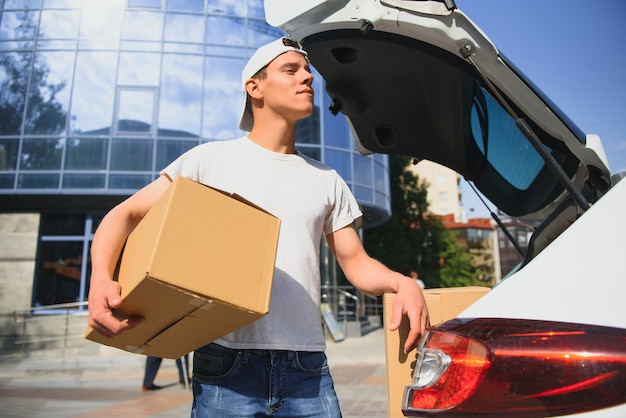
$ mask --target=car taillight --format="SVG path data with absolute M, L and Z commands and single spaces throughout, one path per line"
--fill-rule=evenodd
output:
M 431 331 L 421 340 L 413 381 L 405 390 L 403 409 L 404 415 L 471 416 L 552 416 L 584 412 L 626 403 L 626 330 L 595 326 L 538 321 L 505 319 L 476 319 L 464 321 L 458 320 L 450 321 Z

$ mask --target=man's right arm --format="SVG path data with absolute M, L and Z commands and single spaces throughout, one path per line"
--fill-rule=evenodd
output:
M 118 283 L 112 280 L 113 274 L 123 247 L 128 236 L 167 188 L 171 182 L 167 177 L 163 175 L 112 209 L 103 219 L 96 231 L 91 248 L 91 255 L 92 269 L 90 281 L 89 302 L 89 324 L 92 328 L 106 336 L 115 336 L 140 324 L 143 318 L 127 318 L 120 321 L 113 314 L 112 310 L 120 306 L 122 302 Z

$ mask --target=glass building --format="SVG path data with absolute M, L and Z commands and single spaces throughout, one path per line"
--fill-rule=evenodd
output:
M 20 308 L 86 300 L 89 283 L 89 246 L 97 224 L 107 210 L 158 176 L 159 170 L 183 152 L 200 143 L 230 139 L 244 135 L 237 128 L 241 100 L 240 73 L 248 57 L 259 46 L 284 34 L 265 22 L 262 0 L 0 0 L 0 223 L 25 212 L 35 216 L 36 253 L 32 261 L 34 267 L 17 279 L 32 284 L 31 299 L 10 302 Z M 364 210 L 363 228 L 383 223 L 390 215 L 388 163 L 386 155 L 360 156 L 344 116 L 333 116 L 328 110 L 331 101 L 324 93 L 323 79 L 316 74 L 314 86 L 316 93 L 314 115 L 298 125 L 297 146 L 300 151 L 335 168 L 351 188 Z M 323 267 L 326 284 L 337 282 L 333 258 L 324 250 Z M 16 280 L 16 276 L 0 277 L 0 288 Z M 8 262 L 0 256 L 0 268 Z

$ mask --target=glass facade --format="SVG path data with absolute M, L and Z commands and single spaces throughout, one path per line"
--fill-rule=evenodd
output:
M 115 200 L 102 199 L 107 196 L 119 199 L 131 194 L 158 176 L 159 170 L 183 152 L 200 143 L 236 138 L 244 134 L 237 129 L 240 105 L 244 97 L 240 92 L 240 73 L 247 59 L 257 47 L 283 35 L 283 31 L 266 25 L 262 0 L 0 0 L 0 194 L 0 212 L 34 210 L 42 214 L 42 229 L 56 223 L 76 222 L 76 212 L 83 221 L 80 235 L 66 230 L 51 233 L 41 230 L 35 281 L 49 283 L 60 295 L 77 283 L 57 278 L 67 272 L 57 261 L 81 259 L 76 297 L 84 301 L 88 270 L 83 265 L 94 221 L 111 207 Z M 331 100 L 325 93 L 322 78 L 316 73 L 314 87 L 316 92 L 314 116 L 298 124 L 297 146 L 300 151 L 336 169 L 350 186 L 365 212 L 364 227 L 384 222 L 390 215 L 388 160 L 383 155 L 361 156 L 356 149 L 348 124 L 343 116 L 334 116 L 327 110 Z M 51 290 L 36 283 L 34 294 L 49 294 Z M 34 303 L 50 303 L 45 297 L 34 296 Z M 68 301 L 65 295 L 52 301 Z

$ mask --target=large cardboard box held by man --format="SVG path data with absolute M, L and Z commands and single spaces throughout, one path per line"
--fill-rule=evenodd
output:
M 402 402 L 405 386 L 412 382 L 413 372 L 418 354 L 415 349 L 405 355 L 403 349 L 409 330 L 408 318 L 404 317 L 400 327 L 396 333 L 388 330 L 390 323 L 392 305 L 395 298 L 395 294 L 390 293 L 383 296 L 383 310 L 385 326 L 385 344 L 388 392 L 388 409 L 390 418 L 398 418 L 403 417 L 402 410 Z M 424 296 L 429 311 L 430 323 L 436 325 L 454 318 L 474 302 L 490 291 L 489 287 L 473 286 L 468 287 L 424 289 Z
M 142 220 L 128 238 L 121 259 L 117 281 L 121 284 L 123 302 L 121 308 L 114 312 L 117 317 L 140 316 L 146 320 L 135 328 L 112 338 L 108 338 L 88 327 L 86 333 L 87 339 L 131 352 L 166 358 L 177 358 L 268 314 L 280 221 L 260 208 L 235 195 L 229 195 L 183 177 L 177 177 L 164 194 Z

